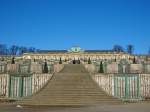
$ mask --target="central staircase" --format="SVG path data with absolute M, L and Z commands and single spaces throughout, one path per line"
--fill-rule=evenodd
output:
M 76 64 L 66 64 L 61 72 L 55 74 L 45 87 L 40 91 L 32 96 L 24 99 L 18 102 L 18 104 L 23 105 L 29 106 L 32 105 L 37 106 L 35 105 L 54 106 L 72 106 L 86 105 L 105 104 L 120 104 L 121 102 L 121 101 L 111 96 L 109 96 L 99 88 L 100 87 L 96 84 L 88 73 L 83 66 L 84 65 Z

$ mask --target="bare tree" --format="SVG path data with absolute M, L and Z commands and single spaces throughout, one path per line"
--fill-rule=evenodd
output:
M 132 54 L 133 54 L 134 48 L 134 46 L 130 44 L 128 45 L 127 46 L 127 53 Z
M 33 47 L 31 47 L 28 49 L 28 51 L 33 53 L 37 50 Z
M 118 52 L 124 52 L 124 48 L 122 46 L 118 45 L 114 45 L 113 47 L 113 51 Z
M 19 47 L 19 55 L 23 55 L 21 54 L 26 53 L 28 52 L 28 48 L 23 46 L 21 47 Z
M 150 46 L 148 50 L 148 55 L 150 55 Z
M 4 44 L 0 44 L 0 55 L 7 55 L 8 51 L 7 46 Z
M 16 45 L 12 45 L 10 48 L 10 54 L 12 55 L 16 55 L 19 49 L 20 48 Z
M 0 43 L 0 55 L 19 55 L 17 54 L 22 55 L 24 53 L 30 52 L 34 52 L 32 53 L 40 51 L 40 49 L 37 49 L 33 47 L 27 47 L 21 46 L 13 45 L 8 48 L 7 45 L 3 44 Z

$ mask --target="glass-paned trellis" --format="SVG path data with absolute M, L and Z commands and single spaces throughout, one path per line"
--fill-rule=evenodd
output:
M 1 74 L 0 77 L 0 97 L 4 97 L 8 95 L 8 87 L 9 75 L 7 74 Z
M 124 69 L 123 66 L 124 65 L 118 64 L 118 73 L 122 73 L 126 70 L 122 70 Z
M 118 97 L 122 99 L 140 99 L 140 95 L 139 92 L 140 94 L 139 88 L 139 84 L 140 84 L 139 80 L 139 76 L 138 74 L 134 74 L 130 75 L 132 74 L 128 75 L 126 74 L 124 75 L 114 75 L 114 96 Z
M 10 74 L 9 85 L 9 97 L 12 98 L 18 98 L 32 95 L 32 76 L 31 75 L 25 76 L 11 75 Z
M 49 73 L 52 73 L 53 71 L 53 65 L 51 64 L 52 65 L 48 65 L 48 69 Z
M 6 65 L 4 64 L 0 64 L 0 73 L 5 73 L 6 71 Z
M 20 64 L 19 67 L 19 72 L 22 73 L 29 73 L 30 71 L 30 65 L 28 64 Z

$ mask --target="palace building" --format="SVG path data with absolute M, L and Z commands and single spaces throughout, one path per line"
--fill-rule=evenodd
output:
M 133 58 L 133 56 L 124 52 L 116 52 L 112 50 L 85 50 L 79 47 L 79 46 L 75 46 L 67 50 L 40 50 L 39 52 L 35 53 L 26 53 L 23 55 L 23 59 L 40 59 L 55 60 L 59 60 L 61 58 L 63 60 L 67 59 L 68 60 L 75 60 L 73 59 L 77 60 L 79 59 L 81 60 L 90 58 L 92 60 L 98 60 L 111 59 L 109 60 L 114 59 L 126 59 Z

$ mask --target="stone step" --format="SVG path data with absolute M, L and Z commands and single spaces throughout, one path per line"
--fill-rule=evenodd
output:
M 53 97 L 58 96 L 62 97 L 60 96 L 65 97 L 63 96 L 68 97 L 70 96 L 75 97 L 85 97 L 89 96 L 87 97 L 92 96 L 90 97 L 94 96 L 93 97 L 106 98 L 111 98 L 111 96 L 107 96 L 104 94 L 89 94 L 91 93 L 85 94 L 81 94 L 73 93 L 71 94 L 67 93 L 69 94 L 65 94 L 61 93 L 63 94 L 55 93 L 57 94 L 41 94 L 41 97 L 46 96 L 48 97 L 49 96 Z
M 40 101 L 36 101 L 36 102 L 29 101 L 26 103 L 21 103 L 19 104 L 28 105 L 39 105 L 37 106 L 42 105 L 50 105 L 48 106 L 52 105 L 56 105 L 54 106 L 59 105 L 82 105 L 86 104 L 84 105 L 93 104 L 97 104 L 95 105 L 100 104 L 121 104 L 122 102 L 115 101 L 109 100 L 111 101 L 92 101 L 94 102 L 84 100 L 84 101 L 79 100 L 81 101 L 74 101 L 76 100 L 72 101 L 68 101 L 60 100 L 58 101 L 51 101 L 53 102 L 49 101 L 43 101 L 45 102 Z
M 67 92 L 61 91 L 63 92 L 55 92 L 47 93 L 43 92 L 39 94 L 44 95 L 62 95 L 60 94 L 65 95 L 98 95 L 102 96 L 103 95 L 107 95 L 103 93 L 98 93 L 90 92 L 84 93 L 86 92 L 69 92 L 65 91 Z M 37 95 L 38 95 L 38 94 L 37 93 Z
M 79 100 L 77 101 L 84 100 L 88 100 L 95 99 L 92 101 L 110 101 L 108 100 L 115 101 L 120 101 L 114 98 L 109 98 L 103 97 L 105 98 L 99 98 L 98 96 L 92 97 L 94 96 L 85 96 L 87 97 L 80 96 L 76 97 L 78 96 L 74 97 L 76 96 L 70 97 L 72 96 L 64 97 L 66 96 L 62 97 L 60 96 L 54 97 L 50 97 L 50 98 L 46 96 L 42 96 L 42 97 L 37 98 L 33 98 L 29 99 L 31 98 L 25 99 L 23 100 L 26 101 L 31 101 L 36 100 L 34 101 L 40 100 L 44 102 L 45 101 L 49 100 L 50 101 L 55 100 L 53 101 L 58 100 L 67 100 L 65 101 L 69 100 L 68 101 L 73 99 L 74 100 Z
M 23 101 L 26 102 L 34 102 L 32 103 L 37 102 L 54 102 L 52 103 L 58 102 L 62 102 L 60 101 L 67 102 L 81 102 L 86 101 L 90 102 L 92 99 L 93 98 L 89 99 L 84 99 L 86 98 L 82 99 L 84 98 L 55 98 L 51 99 L 44 99 L 44 101 L 40 99 L 32 99 L 36 101 L 29 100 Z M 112 102 L 121 102 L 113 99 L 95 99 L 91 102 L 109 102 L 107 103 Z
M 51 103 L 49 102 L 38 102 L 34 103 L 30 102 L 25 104 L 24 102 L 24 104 L 20 104 L 20 105 L 29 106 L 40 106 L 38 105 L 43 106 L 80 106 L 95 105 L 99 104 L 102 105 L 111 105 L 109 104 L 114 105 L 123 104 L 119 102 L 92 102 L 94 103 L 86 102 L 67 102 L 61 101 L 63 102 L 54 102 L 56 103 L 52 102 Z
M 56 94 L 54 93 L 59 94 L 86 94 L 84 95 L 89 94 L 96 94 L 94 95 L 99 94 L 104 94 L 107 95 L 105 93 L 101 92 L 87 91 L 79 91 L 81 90 L 77 91 L 62 91 L 58 90 L 50 91 L 48 89 L 48 92 L 44 92 L 47 90 L 43 91 L 42 90 L 41 94 Z
M 65 91 L 91 91 L 100 92 L 100 90 L 96 88 L 92 88 L 91 86 L 91 88 L 85 87 L 86 88 L 82 87 L 75 87 L 69 86 L 71 87 L 64 87 L 66 88 L 62 87 L 57 87 L 51 88 L 47 88 L 47 90 L 52 91 L 54 90 L 58 91 L 56 90 Z M 42 90 L 46 90 L 45 88 Z
M 48 93 L 46 92 L 41 92 L 41 96 L 43 94 L 44 95 L 45 94 L 49 95 L 56 94 L 64 94 L 68 95 L 66 94 L 77 95 L 89 95 L 87 94 L 96 95 L 107 95 L 105 94 L 101 92 L 102 93 L 96 92 L 86 92 L 82 91 L 84 92 L 78 91 L 80 92 L 67 91 L 53 91 Z
M 101 90 L 98 86 L 93 80 L 82 65 L 65 65 L 64 69 L 59 73 L 55 74 L 53 77 L 45 87 L 39 92 L 34 95 L 24 99 L 20 101 L 18 101 L 19 104 L 26 105 L 54 105 L 52 106 L 61 105 L 83 105 L 100 104 L 98 103 L 105 104 L 120 104 L 121 102 L 121 101 L 111 96 L 108 96 L 105 92 Z

